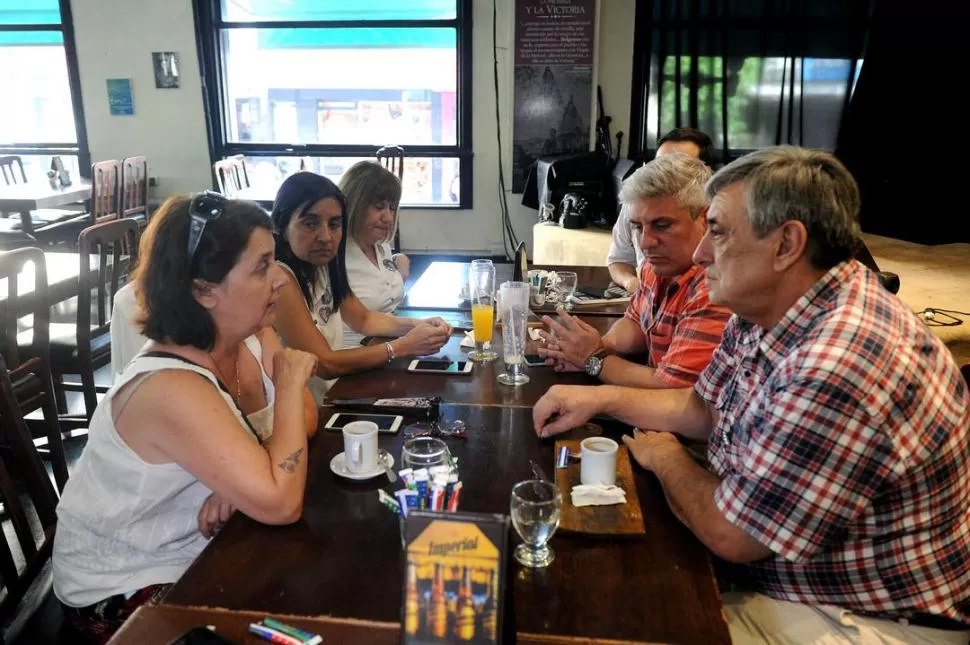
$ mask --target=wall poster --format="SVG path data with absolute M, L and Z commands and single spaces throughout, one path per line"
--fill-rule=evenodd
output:
M 515 0 L 513 156 L 512 191 L 522 193 L 529 167 L 539 155 L 589 151 L 592 92 L 596 0 Z

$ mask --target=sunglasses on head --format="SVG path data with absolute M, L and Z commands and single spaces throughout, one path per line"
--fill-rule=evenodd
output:
M 190 227 L 188 239 L 188 262 L 191 264 L 207 223 L 220 217 L 223 213 L 228 201 L 226 197 L 213 191 L 208 190 L 194 196 L 190 203 Z

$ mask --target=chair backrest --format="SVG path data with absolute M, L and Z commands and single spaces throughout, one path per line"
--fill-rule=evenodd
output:
M 45 256 L 39 248 L 24 248 L 0 254 L 0 285 L 6 284 L 6 298 L 0 301 L 0 343 L 2 347 L 0 354 L 4 366 L 3 373 L 16 387 L 16 399 L 23 415 L 41 407 L 44 414 L 44 423 L 54 474 L 60 491 L 67 482 L 67 474 L 50 365 L 49 316 L 48 287 Z M 19 320 L 26 320 L 29 315 L 30 329 L 21 331 Z
M 77 315 L 77 338 L 79 351 L 89 350 L 91 339 L 110 330 L 111 311 L 117 291 L 126 281 L 128 270 L 135 265 L 137 259 L 138 225 L 135 220 L 124 218 L 91 226 L 81 232 L 78 243 L 80 263 Z M 96 313 L 92 312 L 91 299 L 94 291 L 97 306 Z M 92 269 L 91 262 L 92 253 L 98 257 L 97 265 Z
M 148 211 L 147 203 L 148 197 L 148 162 L 145 156 L 126 157 L 122 163 L 121 186 L 121 197 L 120 218 L 129 217 L 133 215 L 144 214 L 147 219 Z
M 6 186 L 28 183 L 21 157 L 14 155 L 8 156 L 0 156 L 0 173 Z
M 397 175 L 398 179 L 403 181 L 404 167 L 404 149 L 400 146 L 384 146 L 378 150 L 376 156 L 379 163 L 388 170 Z
M 219 192 L 226 196 L 231 198 L 238 194 L 244 187 L 248 187 L 248 173 L 245 167 L 245 163 L 237 157 L 221 160 L 214 162 L 214 170 L 216 175 Z
M 48 287 L 45 256 L 39 248 L 30 247 L 0 253 L 0 295 L 7 296 L 0 301 L 0 351 L 10 369 L 19 369 L 26 363 L 40 360 L 49 355 L 49 316 Z M 25 347 L 18 347 L 19 320 L 31 316 L 33 333 L 31 343 Z
M 120 195 L 121 163 L 117 160 L 107 160 L 92 164 L 92 188 L 91 211 L 91 223 L 95 224 L 106 221 L 117 219 L 119 215 L 120 205 Z
M 247 188 L 251 185 L 248 175 L 248 171 L 245 160 L 245 156 L 242 154 L 237 154 L 230 158 L 235 161 L 237 165 L 240 185 Z
M 4 531 L 0 544 L 0 580 L 7 593 L 0 603 L 0 623 L 7 624 L 19 609 L 20 602 L 43 571 L 51 556 L 55 529 L 57 496 L 34 446 L 14 393 L 14 389 L 5 364 L 0 356 L 0 413 L 5 431 L 6 447 L 0 460 L 0 495 L 7 515 L 14 529 L 12 537 Z

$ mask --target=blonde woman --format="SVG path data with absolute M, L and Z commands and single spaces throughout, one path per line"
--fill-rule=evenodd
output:
M 348 241 L 346 253 L 347 276 L 351 290 L 368 310 L 383 313 L 391 313 L 400 305 L 404 296 L 404 284 L 409 272 L 409 260 L 405 254 L 392 254 L 390 243 L 397 228 L 397 213 L 402 191 L 400 182 L 396 176 L 375 161 L 361 161 L 349 168 L 341 178 L 339 186 L 346 199 L 348 220 Z M 344 323 L 343 348 L 359 347 L 362 336 Z

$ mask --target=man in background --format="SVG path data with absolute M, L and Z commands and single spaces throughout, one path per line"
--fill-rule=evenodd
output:
M 631 231 L 629 208 L 624 205 L 612 230 L 612 242 L 607 258 L 607 262 L 612 281 L 621 286 L 631 294 L 635 293 L 639 285 L 639 269 L 644 257 L 638 240 Z M 655 158 L 676 152 L 684 153 L 698 158 L 706 164 L 709 168 L 713 168 L 714 152 L 714 145 L 710 135 L 692 128 L 677 128 L 669 132 L 659 139 L 659 143 Z

